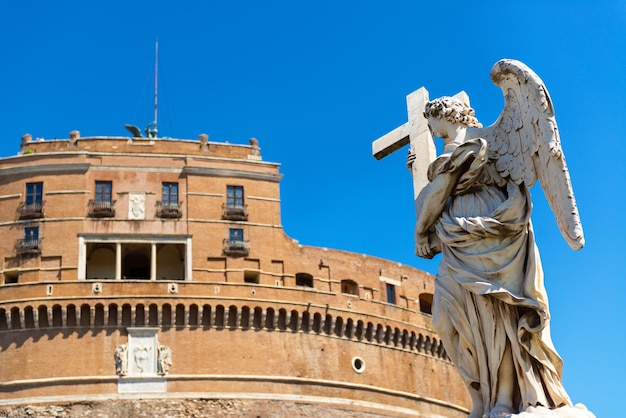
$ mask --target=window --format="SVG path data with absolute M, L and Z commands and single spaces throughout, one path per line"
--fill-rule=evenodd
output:
M 244 193 L 243 186 L 227 186 L 227 196 L 226 202 L 223 206 L 223 219 L 247 221 L 248 216 L 247 211 L 247 207 L 244 203 Z
M 230 228 L 229 233 L 229 240 L 233 243 L 243 242 L 243 229 L 237 228 Z
M 259 284 L 260 282 L 260 275 L 259 271 L 255 270 L 244 270 L 244 282 L 247 283 Z
M 164 182 L 162 185 L 162 203 L 164 207 L 174 207 L 178 208 L 178 183 Z
M 229 237 L 224 240 L 224 246 L 223 250 L 225 254 L 236 257 L 239 256 L 244 256 L 248 255 L 249 251 L 249 243 L 244 240 L 244 230 L 240 228 L 229 228 Z
M 96 189 L 95 202 L 100 203 L 111 202 L 112 190 L 112 181 L 96 181 Z
M 295 280 L 296 278 L 296 286 L 299 286 L 312 288 L 314 287 L 313 276 L 307 273 L 296 273 Z
M 95 217 L 115 217 L 115 212 L 114 207 L 115 201 L 112 200 L 112 181 L 96 181 L 95 199 L 89 201 L 89 215 Z
M 26 183 L 26 187 L 25 200 L 20 205 L 18 209 L 20 219 L 34 219 L 43 217 L 43 203 L 42 199 L 43 185 L 42 181 L 35 183 Z
M 27 205 L 42 204 L 42 197 L 43 185 L 42 181 L 37 183 L 26 183 L 26 189 L 25 204 Z
M 123 279 L 132 280 L 191 280 L 191 267 L 187 255 L 187 249 L 191 242 L 191 238 L 160 235 L 141 237 L 135 234 L 126 235 L 99 234 L 82 237 L 78 274 L 79 280 L 119 280 Z
M 419 295 L 419 302 L 420 312 L 430 315 L 432 315 L 433 294 L 427 293 L 423 293 Z
M 396 304 L 396 292 L 395 285 L 394 285 L 390 283 L 386 283 L 386 285 L 387 303 L 392 304 Z
M 35 226 L 36 227 L 28 227 L 24 228 L 24 241 L 27 242 L 38 242 L 39 238 L 39 227 Z
M 18 253 L 22 255 L 29 254 L 36 254 L 40 253 L 40 246 L 39 227 L 37 226 L 24 227 L 24 232 L 23 239 L 18 242 L 17 247 Z
M 157 202 L 157 216 L 161 218 L 173 218 L 178 219 L 181 217 L 181 213 L 179 209 L 180 205 L 178 198 L 178 183 L 174 182 L 162 182 L 162 201 Z
M 18 283 L 19 274 L 16 272 L 5 272 L 4 275 L 4 284 L 14 284 Z
M 341 281 L 341 292 L 345 294 L 350 294 L 358 296 L 359 294 L 359 288 L 358 284 L 354 281 L 349 279 L 345 279 Z
M 244 206 L 243 190 L 243 186 L 227 186 L 227 208 L 243 208 Z

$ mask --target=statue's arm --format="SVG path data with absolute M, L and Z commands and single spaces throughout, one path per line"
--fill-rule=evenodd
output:
M 421 257 L 426 258 L 432 258 L 434 246 L 429 237 L 431 228 L 439 218 L 445 206 L 447 200 L 453 191 L 460 175 L 460 170 L 448 172 L 444 172 L 439 174 L 429 183 L 422 190 L 415 201 L 417 220 L 415 231 L 416 245 L 416 254 Z

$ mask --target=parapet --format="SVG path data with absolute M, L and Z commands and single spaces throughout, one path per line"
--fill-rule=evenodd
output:
M 259 142 L 256 138 L 251 138 L 248 145 L 234 144 L 226 142 L 209 142 L 209 136 L 203 133 L 198 136 L 198 140 L 170 138 L 158 138 L 111 136 L 103 136 L 81 137 L 79 130 L 74 130 L 69 133 L 69 139 L 60 139 L 46 140 L 42 138 L 33 139 L 31 134 L 22 135 L 20 154 L 75 152 L 131 153 L 181 155 L 192 155 L 261 161 Z

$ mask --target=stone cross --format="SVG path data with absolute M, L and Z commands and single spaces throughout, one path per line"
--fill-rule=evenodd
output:
M 406 97 L 408 116 L 408 122 L 379 138 L 372 143 L 372 154 L 378 160 L 409 144 L 411 151 L 416 156 L 412 166 L 412 174 L 414 190 L 414 198 L 416 199 L 420 191 L 429 183 L 427 174 L 429 165 L 436 159 L 436 148 L 429 128 L 427 119 L 423 115 L 426 104 L 429 100 L 428 92 L 424 86 L 411 93 Z M 453 97 L 469 105 L 469 96 L 462 90 Z
M 376 140 L 372 144 L 372 151 L 373 155 L 376 159 L 380 159 L 409 144 L 412 152 L 416 157 L 412 167 L 412 174 L 414 189 L 414 197 L 416 198 L 421 190 L 428 184 L 427 171 L 430 164 L 436 157 L 436 148 L 426 119 L 423 114 L 425 106 L 429 99 L 428 92 L 425 87 L 421 88 L 411 93 L 406 98 L 408 115 L 408 122 L 400 126 Z

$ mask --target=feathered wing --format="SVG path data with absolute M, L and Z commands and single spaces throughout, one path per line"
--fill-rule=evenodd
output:
M 142 137 L 141 130 L 140 132 L 139 128 L 133 125 L 125 124 L 124 126 L 129 132 L 133 134 L 133 137 L 138 138 Z
M 518 184 L 524 183 L 529 188 L 539 179 L 562 235 L 573 249 L 581 249 L 584 244 L 583 231 L 568 171 L 560 141 L 552 103 L 548 92 L 541 79 L 529 68 L 521 62 L 513 60 L 501 60 L 494 65 L 491 72 L 491 80 L 502 89 L 505 99 L 505 106 L 498 119 L 494 124 L 486 129 L 484 134 L 489 143 L 490 151 L 497 153 L 496 167 L 501 176 L 511 179 Z

